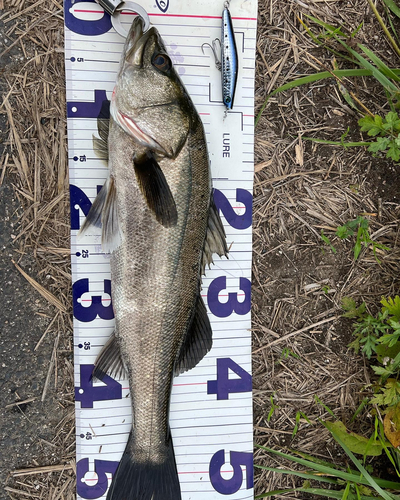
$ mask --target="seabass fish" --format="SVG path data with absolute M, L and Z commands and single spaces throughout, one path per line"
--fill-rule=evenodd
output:
M 124 372 L 128 374 L 133 414 L 133 427 L 123 456 L 108 493 L 107 500 L 179 500 L 181 496 L 168 420 L 172 377 L 194 367 L 212 347 L 212 333 L 205 306 L 200 295 L 201 277 L 206 265 L 212 263 L 212 254 L 227 255 L 228 251 L 223 226 L 213 201 L 205 136 L 201 120 L 173 66 L 158 31 L 153 27 L 144 34 L 142 19 L 136 18 L 127 37 L 110 109 L 110 120 L 99 120 L 99 138 L 94 138 L 95 152 L 109 163 L 109 177 L 93 204 L 81 231 L 86 232 L 90 226 L 102 224 L 102 240 L 104 248 L 112 252 L 111 259 L 112 300 L 115 316 L 115 332 L 99 355 L 94 373 L 100 379 L 106 373 L 114 375 Z

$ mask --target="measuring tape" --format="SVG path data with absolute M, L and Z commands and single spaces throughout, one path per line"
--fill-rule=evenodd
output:
M 187 0 L 147 0 L 141 4 L 161 34 L 171 58 L 202 119 L 206 132 L 216 205 L 221 214 L 230 247 L 229 260 L 215 258 L 215 263 L 203 279 L 202 295 L 208 311 L 213 332 L 213 348 L 194 369 L 174 379 L 170 411 L 170 423 L 183 500 L 207 500 L 227 498 L 241 500 L 253 498 L 253 436 L 251 378 L 251 325 L 250 321 L 251 233 L 254 127 L 254 76 L 257 4 L 255 0 L 230 5 L 239 59 L 239 73 L 234 109 L 225 116 L 221 93 L 221 76 L 210 57 L 201 50 L 202 44 L 220 36 L 222 7 L 213 0 L 200 0 L 194 3 Z M 76 235 L 108 173 L 108 169 L 93 153 L 92 134 L 97 134 L 97 118 L 102 107 L 111 97 L 120 60 L 124 39 L 115 32 L 110 16 L 94 1 L 65 0 L 65 40 L 71 216 L 71 236 L 74 322 L 77 462 L 77 499 L 104 498 L 125 446 L 132 423 L 128 381 L 106 376 L 102 382 L 91 380 L 95 358 L 113 331 L 114 317 L 111 301 L 109 255 L 102 254 L 100 234 L 77 240 Z M 121 26 L 127 31 L 133 19 L 131 12 L 121 12 Z

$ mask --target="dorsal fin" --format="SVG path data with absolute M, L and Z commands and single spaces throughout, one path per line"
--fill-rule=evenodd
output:
M 221 257 L 224 255 L 228 258 L 228 247 L 226 241 L 226 236 L 224 228 L 216 206 L 214 200 L 212 192 L 210 202 L 208 224 L 204 246 L 201 268 L 201 274 L 204 274 L 206 265 L 213 263 L 212 255 L 215 253 Z

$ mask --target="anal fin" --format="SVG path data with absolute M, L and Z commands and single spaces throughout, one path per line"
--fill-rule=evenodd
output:
M 101 380 L 105 374 L 115 377 L 121 378 L 126 372 L 121 356 L 119 346 L 114 332 L 100 352 L 95 362 L 95 367 L 92 374 L 93 378 Z
M 149 208 L 155 214 L 157 221 L 161 223 L 164 227 L 171 227 L 177 224 L 177 211 L 175 202 L 172 194 L 164 174 L 154 157 L 152 153 L 149 151 L 140 158 L 134 160 L 135 173 L 139 186 Z
M 206 308 L 200 293 L 197 300 L 196 308 L 192 322 L 184 341 L 178 358 L 175 367 L 175 376 L 193 368 L 199 363 L 210 350 L 212 346 L 212 331 Z

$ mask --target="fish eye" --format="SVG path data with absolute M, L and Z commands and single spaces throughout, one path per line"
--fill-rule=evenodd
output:
M 172 66 L 172 63 L 169 57 L 165 54 L 158 54 L 153 57 L 152 63 L 154 67 L 163 72 L 166 72 L 170 70 Z

